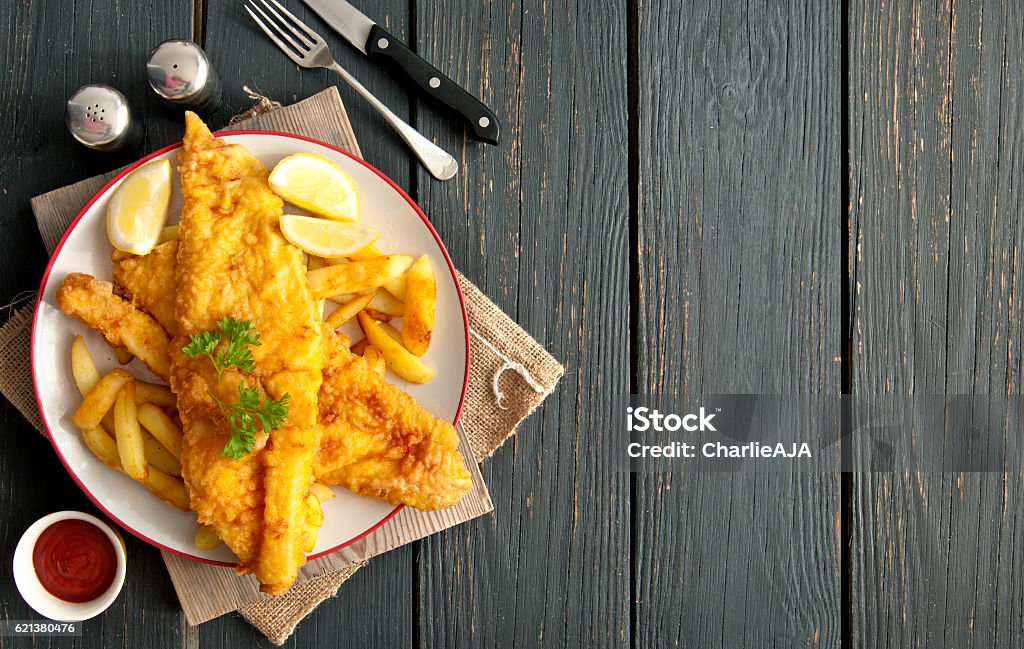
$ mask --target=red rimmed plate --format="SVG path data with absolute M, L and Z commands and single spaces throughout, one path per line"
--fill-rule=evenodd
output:
M 151 160 L 169 158 L 174 166 L 179 144 L 159 150 L 135 163 L 102 188 L 81 210 L 58 245 L 43 276 L 32 329 L 32 372 L 38 406 L 54 447 L 71 476 L 91 500 L 112 519 L 145 542 L 187 558 L 210 563 L 234 564 L 234 555 L 223 546 L 206 552 L 194 547 L 195 514 L 180 511 L 155 498 L 145 487 L 103 465 L 86 447 L 70 417 L 81 401 L 70 368 L 70 345 L 75 335 L 83 335 L 102 373 L 118 365 L 115 357 L 100 335 L 60 312 L 55 300 L 56 290 L 67 274 L 80 271 L 105 280 L 111 278 L 110 245 L 106 235 L 105 207 L 113 190 L 131 170 Z M 246 146 L 270 169 L 285 156 L 300 152 L 315 153 L 331 159 L 351 175 L 360 191 L 362 222 L 382 232 L 376 245 L 387 252 L 431 255 L 437 279 L 437 326 L 424 361 L 437 371 L 434 380 L 422 385 L 411 385 L 389 373 L 389 380 L 399 385 L 435 415 L 456 422 L 460 413 L 469 376 L 469 328 L 463 297 L 448 253 L 422 211 L 395 183 L 370 165 L 331 145 L 292 134 L 258 131 L 239 131 L 219 135 L 228 141 Z M 327 554 L 353 543 L 382 525 L 400 509 L 376 500 L 355 495 L 336 486 L 337 497 L 324 503 L 324 522 L 311 558 Z M 176 222 L 181 206 L 180 180 L 175 173 L 170 222 Z M 133 361 L 128 369 L 145 380 L 158 381 L 139 361 Z M 361 337 L 357 325 L 349 323 L 347 332 L 355 341 Z M 302 210 L 286 204 L 286 212 L 305 214 Z

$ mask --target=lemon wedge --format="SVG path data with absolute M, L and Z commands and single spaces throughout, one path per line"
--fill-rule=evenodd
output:
M 150 161 L 130 173 L 113 192 L 107 207 L 107 231 L 110 242 L 117 250 L 138 255 L 146 255 L 157 245 L 167 218 L 171 192 L 171 166 L 168 159 Z
M 320 257 L 344 257 L 373 243 L 379 236 L 379 232 L 370 227 L 354 223 L 334 221 L 312 217 L 286 214 L 281 217 L 280 224 L 282 233 L 288 241 L 307 253 Z
M 269 176 L 269 183 L 273 191 L 287 201 L 297 206 L 328 218 L 343 221 L 354 221 L 359 219 L 359 195 L 352 178 L 331 160 L 312 153 L 298 153 L 286 157 L 277 164 Z

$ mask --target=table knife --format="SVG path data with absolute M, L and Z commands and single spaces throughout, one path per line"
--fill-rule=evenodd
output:
M 401 41 L 385 30 L 345 0 L 302 0 L 328 24 L 355 47 L 372 60 L 389 64 L 401 70 L 429 97 L 438 101 L 466 120 L 474 138 L 493 145 L 498 145 L 500 128 L 497 118 L 485 105 L 410 49 Z

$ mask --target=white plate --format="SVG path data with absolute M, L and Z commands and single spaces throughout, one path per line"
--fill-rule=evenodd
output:
M 207 552 L 194 548 L 193 539 L 197 524 L 195 514 L 180 511 L 157 499 L 144 486 L 108 468 L 87 449 L 70 417 L 81 401 L 70 368 L 70 345 L 75 335 L 83 335 L 102 373 L 118 365 L 115 356 L 100 336 L 61 312 L 55 302 L 55 291 L 69 272 L 84 272 L 105 280 L 111 278 L 110 245 L 105 232 L 105 209 L 111 192 L 128 172 L 149 160 L 169 158 L 175 166 L 178 144 L 148 155 L 110 182 L 83 208 L 58 245 L 42 281 L 32 329 L 32 370 L 38 406 L 54 447 L 72 477 L 95 504 L 128 531 L 155 546 L 198 561 L 234 564 L 234 555 L 223 546 Z M 376 169 L 332 146 L 290 134 L 246 131 L 222 135 L 228 141 L 246 146 L 270 169 L 283 157 L 300 151 L 320 154 L 336 162 L 351 175 L 360 191 L 362 222 L 382 232 L 377 245 L 386 252 L 431 256 L 437 279 L 437 328 L 424 361 L 436 370 L 435 379 L 423 385 L 410 385 L 389 372 L 388 379 L 403 388 L 435 415 L 453 422 L 458 419 L 468 380 L 469 327 L 462 296 L 451 261 L 438 236 L 420 210 L 400 188 Z M 371 498 L 360 497 L 336 486 L 337 497 L 324 503 L 325 522 L 311 557 L 325 555 L 355 541 L 379 527 L 400 509 Z M 176 222 L 181 206 L 180 179 L 175 171 L 170 223 Z M 137 359 L 129 365 L 130 371 L 148 380 L 157 380 Z M 355 323 L 349 323 L 344 330 L 356 341 L 363 336 Z M 304 211 L 286 204 L 285 211 L 304 215 Z

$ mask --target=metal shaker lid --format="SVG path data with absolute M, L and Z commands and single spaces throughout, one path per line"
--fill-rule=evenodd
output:
M 141 133 L 141 128 L 135 123 L 126 97 L 116 89 L 103 84 L 91 84 L 83 86 L 74 92 L 68 100 L 66 106 L 66 125 L 73 137 L 82 144 L 90 148 L 103 151 L 112 151 L 135 142 Z
M 161 98 L 173 102 L 185 102 L 206 91 L 209 83 L 217 83 L 216 76 L 204 51 L 196 44 L 188 40 L 172 39 L 159 44 L 152 49 L 147 60 L 147 74 L 150 85 Z

